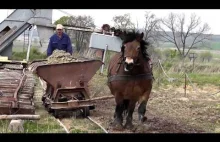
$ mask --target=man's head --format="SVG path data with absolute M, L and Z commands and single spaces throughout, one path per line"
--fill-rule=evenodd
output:
M 56 29 L 58 36 L 61 36 L 63 32 L 63 26 L 61 24 L 57 24 Z

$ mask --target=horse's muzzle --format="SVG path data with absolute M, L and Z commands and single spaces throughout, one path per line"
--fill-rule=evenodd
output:
M 129 71 L 133 69 L 134 65 L 134 63 L 129 63 L 129 64 L 125 62 L 125 68 L 124 66 L 125 71 Z

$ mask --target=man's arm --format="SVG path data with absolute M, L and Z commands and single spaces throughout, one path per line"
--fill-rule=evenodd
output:
M 71 41 L 69 37 L 68 38 L 67 48 L 67 52 L 69 52 L 72 56 L 73 51 Z
M 50 38 L 50 39 L 47 50 L 47 56 L 50 56 L 51 55 L 53 51 L 52 46 L 52 38 Z

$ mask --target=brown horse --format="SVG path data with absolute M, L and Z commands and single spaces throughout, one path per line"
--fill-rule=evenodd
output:
M 124 127 L 129 129 L 133 127 L 132 121 L 133 115 L 134 110 L 137 102 L 139 102 L 138 113 L 140 122 L 144 122 L 146 119 L 145 115 L 147 102 L 149 98 L 151 91 L 152 87 L 153 79 L 152 71 L 148 62 L 149 58 L 146 50 L 148 43 L 143 40 L 144 33 L 132 32 L 124 32 L 121 37 L 123 41 L 123 44 L 121 48 L 121 52 L 113 56 L 110 61 L 108 68 L 108 86 L 111 92 L 115 97 L 116 106 L 115 110 L 114 117 L 113 127 L 117 129 L 123 129 L 123 112 L 127 114 L 125 126 Z

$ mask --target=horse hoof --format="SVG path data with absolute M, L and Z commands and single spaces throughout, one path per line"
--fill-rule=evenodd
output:
M 145 122 L 147 119 L 147 117 L 143 116 L 139 116 L 139 119 L 141 123 Z
M 117 124 L 113 123 L 112 125 L 111 123 L 111 126 L 113 130 L 119 131 L 123 130 L 123 128 L 122 124 Z
M 126 123 L 124 127 L 126 129 L 132 130 L 134 127 L 135 126 L 131 123 Z
M 142 123 L 146 121 L 147 120 L 147 116 L 146 118 L 145 116 L 141 118 L 141 121 Z
M 122 123 L 119 121 L 115 120 L 111 123 L 110 124 L 110 128 L 111 126 L 113 130 L 122 130 L 123 128 Z

